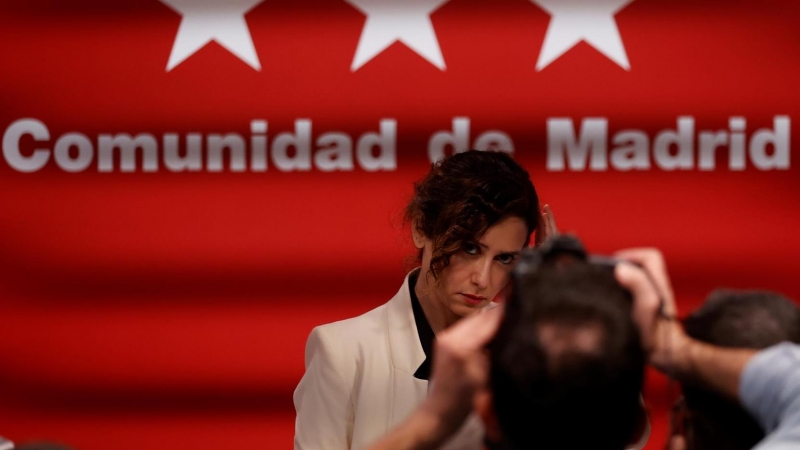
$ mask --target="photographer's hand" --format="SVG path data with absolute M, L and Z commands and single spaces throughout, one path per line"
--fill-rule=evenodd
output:
M 631 291 L 634 298 L 633 318 L 640 332 L 643 347 L 651 364 L 658 369 L 685 382 L 701 385 L 733 398 L 737 398 L 740 375 L 750 358 L 755 354 L 754 350 L 721 348 L 692 339 L 685 332 L 676 317 L 677 313 L 674 296 L 667 273 L 663 255 L 656 249 L 634 249 L 619 252 L 616 256 L 634 264 L 620 263 L 614 271 L 618 282 Z
M 484 348 L 495 334 L 503 315 L 503 307 L 499 306 L 463 319 L 456 324 L 437 335 L 429 394 L 425 401 L 407 420 L 379 442 L 369 448 L 373 450 L 420 450 L 437 448 L 456 432 L 473 409 L 473 403 L 477 394 L 486 387 L 488 380 L 488 357 Z
M 687 338 L 681 326 L 675 319 L 677 312 L 674 296 L 663 256 L 657 249 L 629 249 L 616 253 L 617 258 L 631 263 L 618 264 L 615 270 L 615 275 L 620 284 L 628 289 L 634 297 L 633 318 L 640 332 L 643 347 L 651 364 L 668 374 L 676 369 L 672 366 L 676 350 L 682 348 Z

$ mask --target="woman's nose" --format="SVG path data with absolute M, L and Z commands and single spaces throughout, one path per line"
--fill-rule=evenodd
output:
M 491 260 L 487 261 L 482 259 L 477 261 L 473 271 L 472 278 L 472 282 L 480 289 L 486 289 L 489 285 L 491 273 Z

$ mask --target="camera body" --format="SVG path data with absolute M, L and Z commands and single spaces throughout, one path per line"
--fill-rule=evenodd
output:
M 555 264 L 567 264 L 571 261 L 585 261 L 591 264 L 606 267 L 612 270 L 618 264 L 622 262 L 628 262 L 611 256 L 601 255 L 593 255 L 588 253 L 582 243 L 576 236 L 569 234 L 564 234 L 551 238 L 538 247 L 523 252 L 519 262 L 515 268 L 515 274 L 519 276 L 537 270 L 540 265 L 546 262 L 555 262 Z

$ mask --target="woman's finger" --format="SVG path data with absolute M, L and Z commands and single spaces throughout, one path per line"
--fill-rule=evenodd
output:
M 544 207 L 544 217 L 546 218 L 546 222 L 548 230 L 548 239 L 558 235 L 559 232 L 557 226 L 554 215 L 549 205 L 547 203 Z

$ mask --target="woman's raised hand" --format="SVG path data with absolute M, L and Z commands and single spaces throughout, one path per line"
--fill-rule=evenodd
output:
M 559 234 L 554 215 L 549 206 L 550 205 L 545 204 L 541 212 L 540 219 L 540 229 L 536 231 L 535 242 L 535 246 L 541 245 L 549 239 L 554 237 Z

